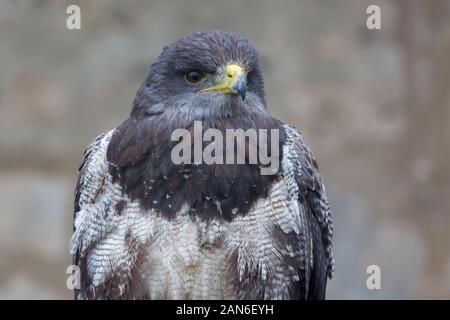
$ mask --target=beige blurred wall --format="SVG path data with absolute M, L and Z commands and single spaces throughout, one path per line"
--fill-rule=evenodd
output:
M 136 90 L 163 46 L 194 30 L 217 28 L 238 32 L 248 38 L 258 49 L 264 73 L 269 108 L 278 118 L 301 128 L 316 155 L 328 188 L 334 213 L 335 227 L 336 275 L 330 283 L 328 297 L 337 299 L 358 298 L 450 298 L 450 172 L 448 161 L 450 148 L 450 2 L 443 0 L 376 1 L 342 0 L 277 1 L 271 0 L 235 1 L 44 1 L 0 1 L 0 298 L 71 298 L 72 294 L 66 287 L 66 269 L 71 260 L 67 250 L 71 232 L 73 193 L 78 166 L 85 146 L 100 132 L 113 128 L 127 117 Z M 66 25 L 66 6 L 77 3 L 81 8 L 82 30 L 67 30 Z M 380 265 L 382 274 L 382 290 L 366 289 L 366 267 L 373 264 Z M 366 29 L 366 8 L 370 3 L 381 6 L 382 30 Z

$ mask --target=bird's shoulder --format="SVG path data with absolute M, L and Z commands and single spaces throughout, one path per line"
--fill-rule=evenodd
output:
M 318 232 L 320 233 L 321 243 L 325 251 L 326 265 L 327 265 L 326 274 L 331 278 L 334 271 L 334 261 L 332 248 L 333 224 L 330 207 L 324 183 L 321 175 L 314 155 L 306 142 L 300 130 L 293 126 L 284 124 L 286 139 L 283 150 L 282 173 L 292 195 L 298 199 L 300 205 L 311 212 L 319 226 Z
M 75 292 L 75 297 L 79 299 L 93 299 L 124 298 L 129 291 L 132 266 L 136 260 L 141 243 L 145 241 L 148 229 L 146 219 L 133 206 L 126 198 L 118 184 L 114 182 L 110 173 L 110 164 L 107 158 L 107 151 L 114 129 L 98 136 L 86 149 L 79 171 L 79 177 L 75 193 L 74 232 L 71 239 L 70 252 L 73 256 L 73 263 L 80 268 L 80 287 Z
M 78 169 L 78 179 L 75 190 L 75 213 L 88 203 L 93 201 L 95 195 L 102 184 L 104 177 L 107 173 L 108 167 L 107 169 L 106 153 L 109 143 L 114 132 L 115 129 L 102 133 L 95 138 L 86 148 L 84 152 L 82 161 Z

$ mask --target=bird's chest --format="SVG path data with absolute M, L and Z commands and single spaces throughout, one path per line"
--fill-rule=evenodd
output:
M 295 255 L 289 241 L 296 237 L 298 229 L 298 205 L 288 195 L 285 184 L 281 181 L 274 184 L 267 197 L 256 201 L 249 212 L 244 215 L 236 214 L 235 218 L 230 221 L 219 219 L 204 220 L 188 214 L 189 208 L 185 206 L 173 220 L 162 217 L 153 217 L 154 233 L 153 239 L 148 247 L 145 262 L 140 268 L 144 286 L 150 298 L 155 299 L 195 299 L 260 298 L 261 286 L 268 286 L 270 281 L 277 277 L 276 273 L 287 267 L 284 255 Z

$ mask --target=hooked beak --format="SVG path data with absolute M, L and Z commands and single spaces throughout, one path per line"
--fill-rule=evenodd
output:
M 236 94 L 240 96 L 244 101 L 246 94 L 246 76 L 245 72 L 242 67 L 236 64 L 230 64 L 225 67 L 225 71 L 223 76 L 218 79 L 218 84 L 201 90 L 199 91 L 201 92 L 220 91 L 218 92 Z

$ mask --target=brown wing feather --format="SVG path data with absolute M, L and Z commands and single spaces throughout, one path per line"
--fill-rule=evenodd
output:
M 285 158 L 283 162 L 283 171 L 292 193 L 296 193 L 302 211 L 306 213 L 308 225 L 304 227 L 309 230 L 304 230 L 308 238 L 306 245 L 310 255 L 309 260 L 309 266 L 306 266 L 305 274 L 308 284 L 306 290 L 306 297 L 315 299 L 318 298 L 324 298 L 327 276 L 331 279 L 334 268 L 334 261 L 332 247 L 333 226 L 330 209 L 321 175 L 320 175 L 317 164 L 311 151 L 305 143 L 301 134 L 296 128 L 286 125 L 285 128 L 287 135 Z
M 139 249 L 148 234 L 146 222 L 138 210 L 134 210 L 132 205 L 123 195 L 119 186 L 113 183 L 108 170 L 108 163 L 106 159 L 106 151 L 113 131 L 99 135 L 85 151 L 75 192 L 74 233 L 71 240 L 71 253 L 73 257 L 74 264 L 80 268 L 81 276 L 80 288 L 75 291 L 75 299 L 111 299 L 134 298 L 137 296 L 131 296 L 132 274 L 138 255 Z

